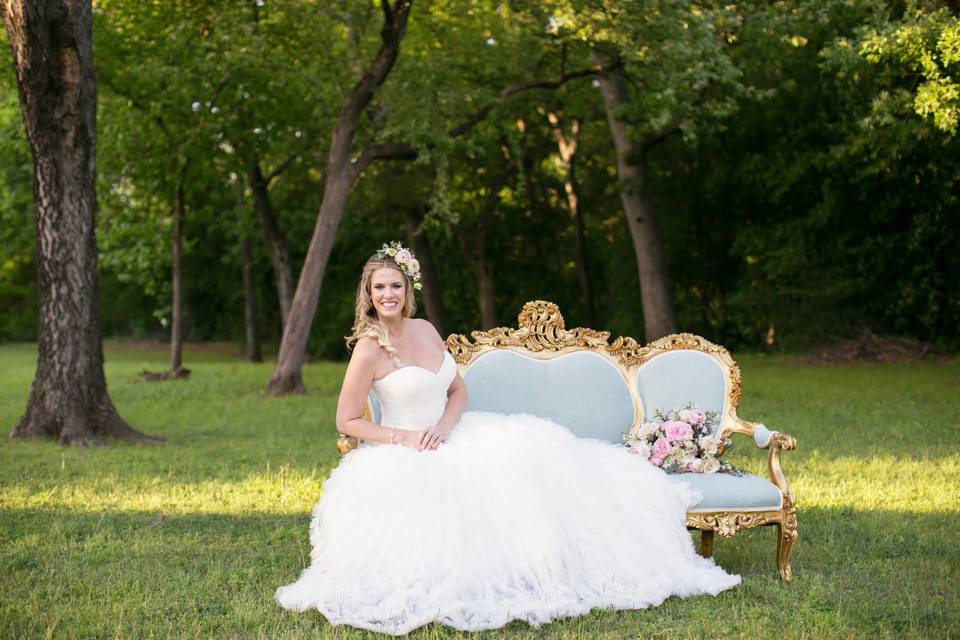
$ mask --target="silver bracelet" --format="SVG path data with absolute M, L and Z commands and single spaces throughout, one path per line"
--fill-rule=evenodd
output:
M 390 444 L 395 444 L 395 428 L 391 426 L 390 433 Z

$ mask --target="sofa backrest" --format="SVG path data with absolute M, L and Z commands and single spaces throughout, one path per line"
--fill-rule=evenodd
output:
M 703 410 L 716 412 L 723 415 L 727 400 L 727 371 L 720 362 L 706 353 L 691 349 L 681 349 L 658 354 L 650 358 L 637 367 L 633 378 L 646 416 L 653 416 L 657 410 L 666 412 L 675 407 L 683 408 L 691 402 Z
M 675 407 L 683 408 L 690 402 L 702 409 L 720 413 L 719 431 L 725 437 L 734 431 L 753 435 L 754 425 L 740 419 L 736 413 L 742 395 L 741 376 L 739 368 L 726 349 L 694 334 L 682 333 L 667 336 L 646 345 L 632 353 L 627 363 L 645 415 L 652 417 L 657 409 L 665 412 Z
M 461 374 L 468 389 L 467 411 L 491 411 L 501 413 L 526 413 L 550 419 L 566 427 L 579 436 L 597 438 L 619 443 L 636 421 L 637 409 L 622 370 L 609 356 L 587 349 L 536 354 L 517 347 L 502 347 L 488 350 L 474 358 Z

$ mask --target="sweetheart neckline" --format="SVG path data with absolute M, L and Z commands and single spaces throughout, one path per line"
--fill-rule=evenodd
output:
M 400 367 L 378 379 L 374 380 L 374 383 L 381 382 L 394 374 L 407 369 L 419 369 L 428 373 L 435 377 L 439 375 L 443 369 L 448 356 L 452 357 L 448 351 L 444 350 L 440 366 L 436 372 L 434 372 L 427 368 L 417 365 L 407 365 Z

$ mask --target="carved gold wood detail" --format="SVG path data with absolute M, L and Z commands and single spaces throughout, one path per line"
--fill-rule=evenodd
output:
M 777 555 L 778 573 L 784 582 L 792 581 L 792 569 L 789 562 L 791 552 L 799 536 L 795 504 L 790 496 L 785 496 L 782 522 L 779 528 L 779 534 L 777 549 Z
M 518 328 L 500 327 L 484 331 L 475 331 L 471 333 L 472 341 L 461 334 L 453 334 L 446 339 L 448 349 L 459 364 L 468 364 L 477 352 L 490 348 L 505 347 L 522 348 L 534 353 L 545 351 L 557 352 L 569 348 L 606 349 L 609 336 L 609 332 L 583 328 L 566 329 L 564 320 L 557 305 L 546 301 L 539 300 L 526 303 L 518 316 Z
M 612 356 L 618 359 L 623 368 L 628 368 L 641 363 L 645 360 L 646 347 L 638 343 L 634 338 L 628 337 L 617 337 L 610 345 L 606 347 L 607 352 Z
M 780 457 L 781 451 L 788 450 L 794 450 L 796 446 L 796 439 L 790 435 L 779 432 L 772 432 L 768 447 L 768 470 L 771 481 L 777 486 L 784 495 L 786 500 L 794 501 L 794 495 L 790 486 L 782 470 Z
M 765 511 L 761 512 L 720 512 L 686 513 L 686 523 L 687 527 L 705 530 L 712 530 L 722 537 L 729 537 L 734 535 L 741 529 L 751 528 L 764 525 L 780 523 L 782 517 L 782 511 Z
M 358 447 L 358 442 L 357 438 L 341 435 L 340 435 L 335 446 L 340 454 L 343 455 Z

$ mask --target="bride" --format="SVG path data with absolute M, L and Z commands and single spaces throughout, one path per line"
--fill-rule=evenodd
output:
M 434 621 L 463 630 L 492 629 L 518 618 L 536 626 L 560 617 L 584 614 L 594 608 L 638 609 L 657 605 L 671 595 L 717 594 L 741 581 L 695 553 L 684 515 L 696 497 L 687 485 L 672 480 L 650 463 L 610 443 L 579 438 L 562 426 L 533 416 L 464 412 L 468 392 L 443 341 L 429 322 L 412 318 L 415 308 L 413 289 L 419 289 L 419 265 L 408 250 L 392 242 L 365 263 L 357 293 L 355 323 L 347 344 L 355 344 L 339 397 L 336 420 L 338 431 L 369 443 L 346 455 L 325 482 L 310 525 L 311 563 L 296 582 L 276 590 L 277 603 L 298 612 L 317 608 L 330 622 L 398 635 Z M 371 387 L 382 405 L 382 426 L 362 419 Z

